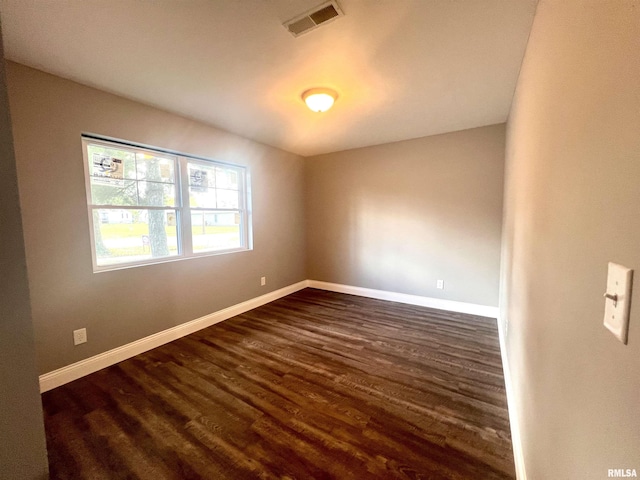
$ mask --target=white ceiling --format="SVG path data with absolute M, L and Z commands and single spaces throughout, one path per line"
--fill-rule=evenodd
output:
M 306 156 L 498 123 L 506 121 L 537 0 L 338 0 L 345 16 L 295 39 L 281 23 L 318 4 L 323 0 L 0 0 L 0 9 L 7 59 L 190 117 L 249 138 Z M 322 86 L 333 87 L 340 97 L 331 111 L 320 115 L 307 109 L 300 96 L 305 89 Z

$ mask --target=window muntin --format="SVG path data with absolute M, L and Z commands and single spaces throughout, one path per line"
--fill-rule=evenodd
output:
M 244 167 L 226 164 L 93 138 L 83 137 L 89 216 L 91 225 L 94 272 L 196 256 L 249 249 L 249 222 L 246 195 L 246 173 Z

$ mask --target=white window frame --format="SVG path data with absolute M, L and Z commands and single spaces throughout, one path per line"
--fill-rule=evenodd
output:
M 89 134 L 81 134 L 86 195 L 93 269 L 94 273 L 117 270 L 142 266 L 233 253 L 252 250 L 252 221 L 249 184 L 250 178 L 248 166 L 228 163 L 160 148 Z M 88 146 L 92 144 L 120 150 L 157 155 L 174 159 L 175 184 L 175 197 L 174 206 L 153 206 L 136 205 L 132 206 L 92 204 L 91 179 L 89 167 Z M 178 248 L 178 255 L 104 265 L 98 265 L 95 241 L 93 214 L 95 209 L 126 210 L 175 210 Z M 188 166 L 189 162 L 211 167 L 218 166 L 234 170 L 238 173 L 239 204 L 237 209 L 191 207 L 189 199 L 189 181 Z M 192 212 L 198 211 L 221 213 L 239 212 L 240 218 L 239 230 L 241 247 L 200 252 L 193 252 L 192 223 L 191 225 Z

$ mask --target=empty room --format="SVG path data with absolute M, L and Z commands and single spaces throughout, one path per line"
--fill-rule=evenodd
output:
M 640 0 L 1 0 L 0 126 L 0 479 L 445 479 L 590 480 L 637 477 L 640 467 L 640 288 L 633 287 L 640 259 Z

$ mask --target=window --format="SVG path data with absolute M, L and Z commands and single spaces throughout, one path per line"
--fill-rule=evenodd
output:
M 83 136 L 83 145 L 94 270 L 99 271 L 204 255 L 248 250 L 250 225 L 247 204 L 247 178 L 245 167 L 221 163 L 189 156 Z

